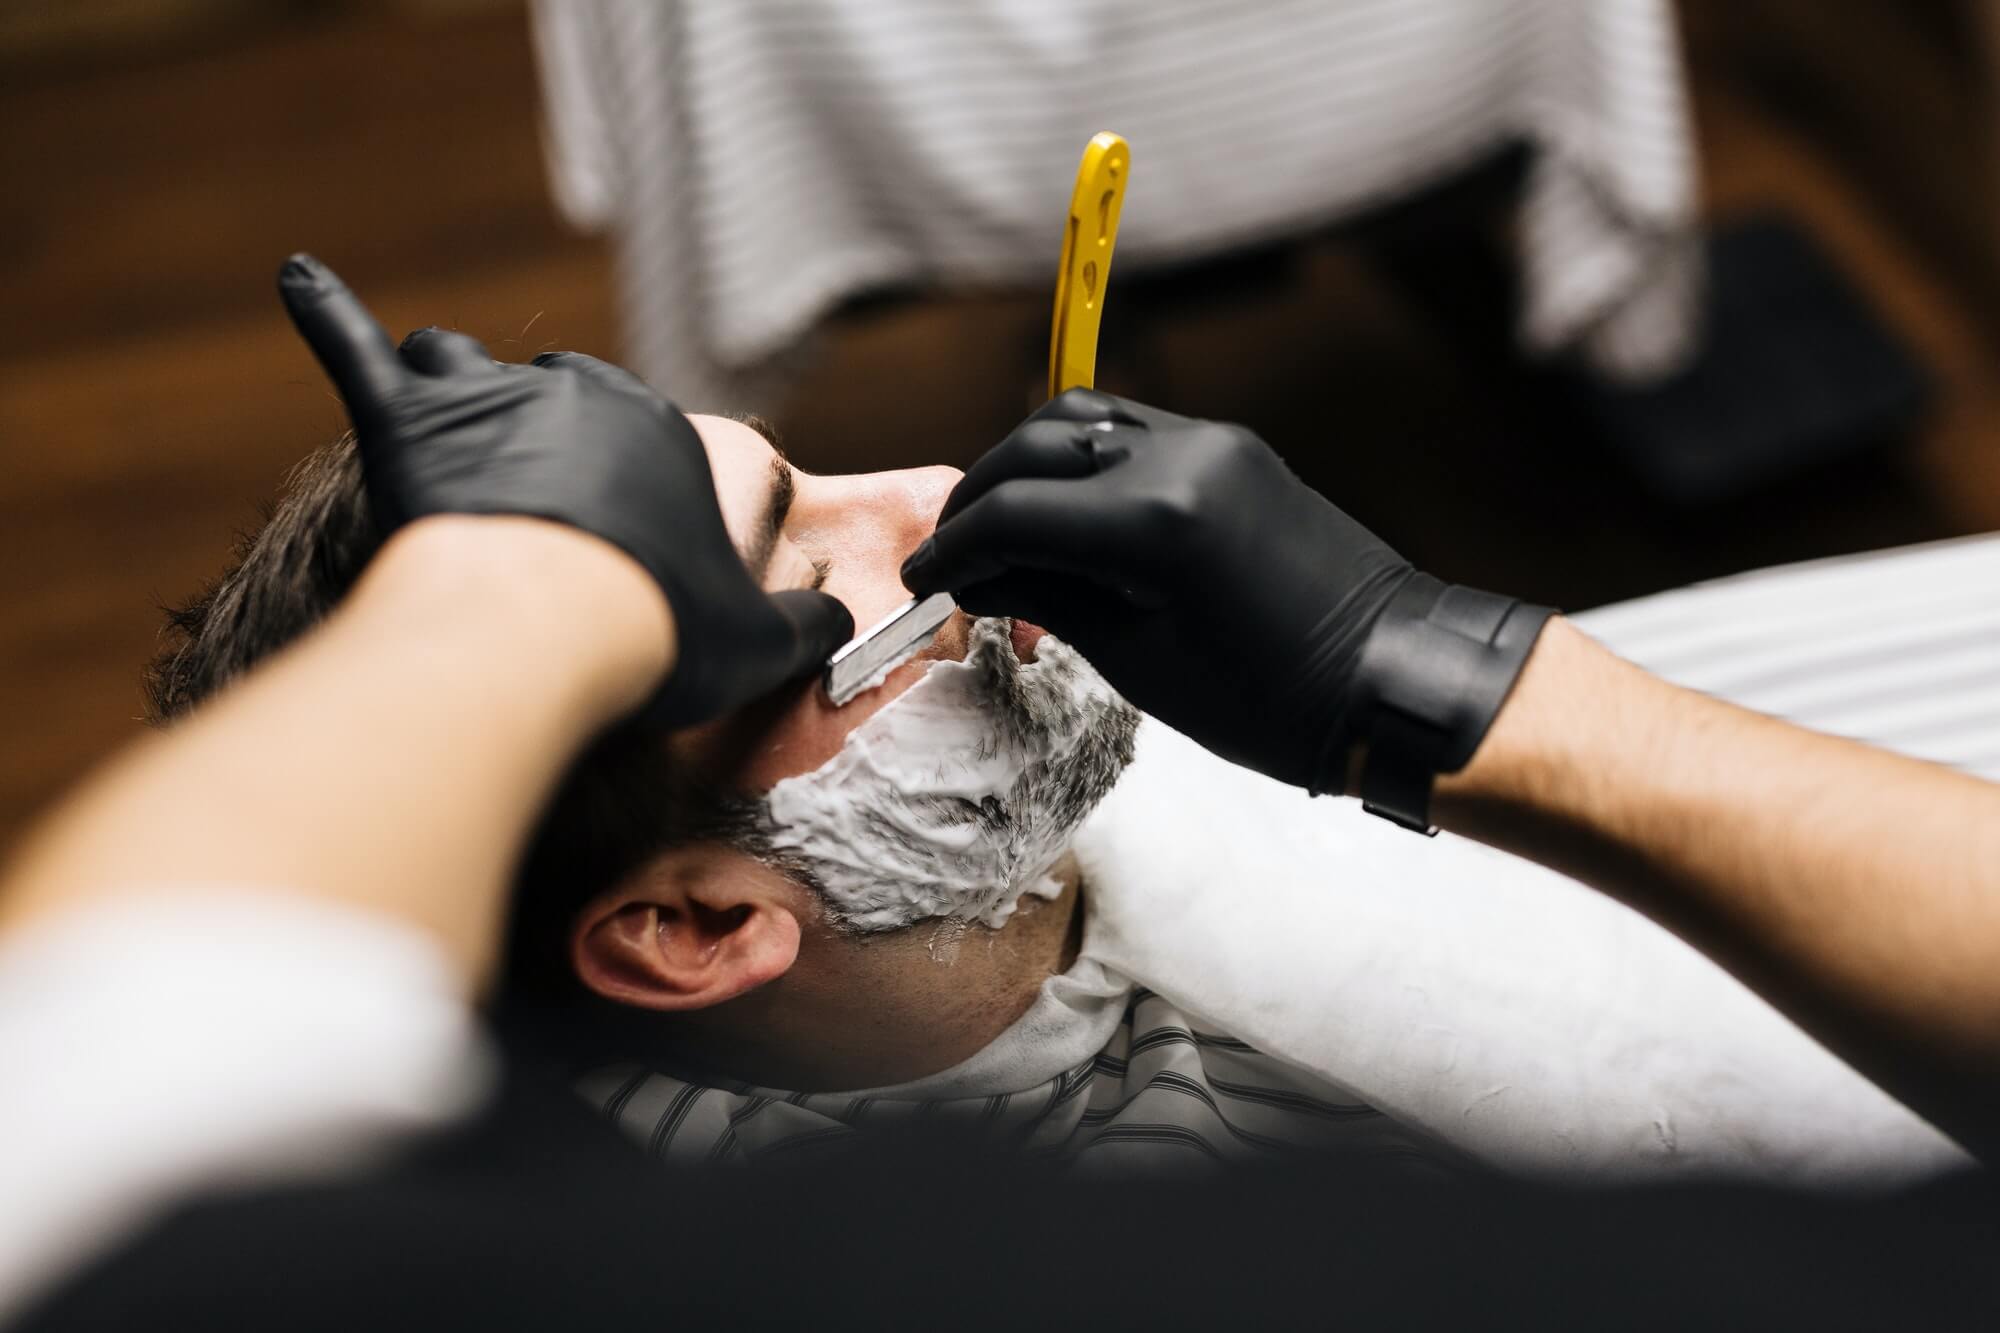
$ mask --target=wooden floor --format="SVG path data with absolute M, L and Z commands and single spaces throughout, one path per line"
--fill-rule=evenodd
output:
M 551 214 L 538 151 L 533 63 L 519 14 L 431 24 L 329 23 L 113 69 L 0 79 L 0 288 L 10 305 L 0 331 L 0 652 L 7 744 L 0 766 L 0 839 L 92 761 L 136 731 L 138 668 L 154 647 L 159 607 L 210 577 L 294 460 L 341 428 L 342 412 L 276 309 L 271 276 L 288 250 L 311 249 L 341 268 L 393 330 L 439 322 L 484 336 L 501 356 L 557 345 L 615 354 L 615 320 L 603 247 L 567 233 Z M 1707 190 L 1719 218 L 1776 202 L 1804 220 L 1925 360 L 1943 390 L 1931 420 L 1884 454 L 1700 515 L 1661 508 L 1609 460 L 1583 460 L 1514 411 L 1500 371 L 1466 362 L 1339 242 L 1306 244 L 1223 296 L 1181 293 L 1156 303 L 1120 339 L 1105 381 L 1196 412 L 1250 419 L 1312 478 L 1438 573 L 1580 606 L 1752 565 L 2000 526 L 2000 405 L 1983 324 L 1829 154 L 1696 65 Z M 995 293 L 872 306 L 839 319 L 806 383 L 780 412 L 796 456 L 828 470 L 974 457 L 1030 402 L 1047 325 L 1043 293 Z

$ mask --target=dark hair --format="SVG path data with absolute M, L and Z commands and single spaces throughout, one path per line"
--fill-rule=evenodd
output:
M 314 627 L 346 596 L 385 538 L 370 510 L 351 433 L 311 455 L 294 470 L 260 530 L 240 540 L 230 569 L 184 606 L 167 609 L 166 643 L 145 673 L 149 723 L 166 726 Z M 511 999 L 576 996 L 564 951 L 569 922 L 580 906 L 665 849 L 698 836 L 730 837 L 729 828 L 742 821 L 741 802 L 694 781 L 659 735 L 618 727 L 599 739 L 571 766 L 535 830 L 517 878 L 503 989 Z

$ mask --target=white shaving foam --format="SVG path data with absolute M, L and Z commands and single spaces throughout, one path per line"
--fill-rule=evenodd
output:
M 812 870 L 837 918 L 858 931 L 888 931 L 940 916 L 998 927 L 1012 917 L 1022 896 L 1058 897 L 1062 886 L 1049 874 L 1089 810 L 1108 792 L 1129 756 L 1137 714 L 1073 649 L 1049 636 L 1040 639 L 1035 662 L 1022 666 L 1013 655 L 1007 620 L 975 621 L 966 661 L 934 663 L 922 678 L 848 735 L 840 751 L 819 769 L 778 782 L 765 797 L 771 848 Z M 939 954 L 956 953 L 956 939 L 939 942 Z

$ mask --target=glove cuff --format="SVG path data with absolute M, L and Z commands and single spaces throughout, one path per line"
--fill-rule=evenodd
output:
M 1359 793 L 1367 810 L 1415 831 L 1434 832 L 1427 815 L 1434 776 L 1458 771 L 1471 760 L 1515 683 L 1545 623 L 1556 611 L 1511 598 L 1454 585 L 1419 574 L 1397 591 L 1369 631 L 1356 669 L 1349 723 L 1324 759 L 1315 791 L 1343 791 L 1347 750 L 1354 741 L 1368 744 Z

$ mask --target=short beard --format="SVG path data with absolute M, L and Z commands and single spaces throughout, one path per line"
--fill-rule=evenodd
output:
M 1130 764 L 1139 714 L 1073 649 L 1049 636 L 1040 640 L 1036 662 L 1023 666 L 1013 650 L 1009 620 L 986 618 L 973 623 L 964 664 L 941 663 L 931 669 L 954 673 L 934 683 L 928 676 L 861 726 L 843 750 L 818 771 L 787 780 L 735 812 L 727 840 L 817 893 L 836 927 L 851 933 L 878 933 L 946 917 L 999 927 L 1026 892 L 1051 897 L 1060 890 L 1049 874 L 1076 832 Z M 924 749 L 930 715 L 938 718 L 936 751 Z M 889 718 L 908 699 L 909 712 Z

